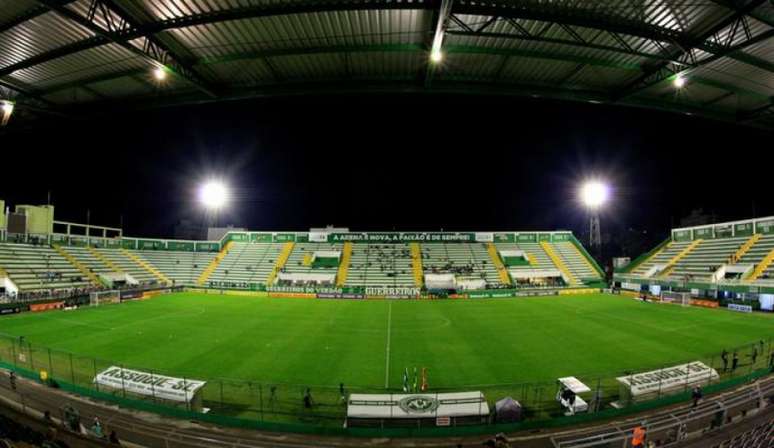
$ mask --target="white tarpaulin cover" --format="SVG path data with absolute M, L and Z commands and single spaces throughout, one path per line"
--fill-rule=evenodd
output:
M 190 402 L 194 397 L 197 391 L 204 386 L 207 382 L 195 380 L 176 378 L 113 366 L 97 374 L 93 381 L 98 385 L 118 389 L 137 394 L 155 397 L 159 399 L 182 402 Z
M 351 394 L 348 401 L 347 418 L 426 418 L 447 417 L 484 416 L 489 415 L 489 407 L 482 392 L 473 392 L 426 394 L 422 393 L 414 394 Z
M 464 279 L 460 280 L 457 280 L 457 289 L 468 290 L 477 290 L 486 289 L 486 280 L 482 279 Z
M 653 371 L 645 372 L 616 378 L 617 381 L 629 389 L 630 393 L 634 397 L 645 394 L 659 392 L 668 392 L 672 389 L 685 387 L 703 383 L 719 378 L 717 371 L 701 362 L 697 361 L 690 363 Z
M 107 272 L 105 273 L 99 273 L 99 277 L 104 280 L 111 284 L 115 282 L 123 281 L 131 285 L 135 285 L 139 283 L 135 278 L 130 275 L 126 273 L 119 273 Z
M 425 274 L 425 284 L 428 289 L 456 289 L 456 283 L 454 274 Z
M 512 269 L 508 271 L 513 279 L 534 278 L 542 278 L 559 277 L 563 277 L 561 272 L 557 269 Z
M 333 258 L 340 259 L 341 255 L 341 251 L 315 251 L 313 255 L 313 258 Z
M 501 250 L 499 252 L 502 258 L 519 258 L 519 257 L 527 259 L 527 254 L 525 251 L 521 250 Z
M 280 272 L 277 277 L 279 281 L 280 280 L 295 282 L 315 282 L 319 283 L 328 282 L 333 283 L 335 279 L 335 273 L 292 273 Z

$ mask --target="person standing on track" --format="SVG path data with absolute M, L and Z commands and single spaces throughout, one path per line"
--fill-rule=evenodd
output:
M 638 425 L 638 426 L 634 428 L 632 438 L 632 448 L 644 448 L 645 444 L 645 439 L 646 433 L 645 429 L 642 425 Z
M 692 393 L 692 397 L 693 403 L 692 408 L 696 408 L 698 404 L 701 400 L 703 396 L 703 394 L 700 386 L 695 386 L 693 389 Z
M 723 370 L 725 373 L 728 369 L 728 353 L 725 348 L 722 352 L 721 354 L 721 358 L 723 362 Z

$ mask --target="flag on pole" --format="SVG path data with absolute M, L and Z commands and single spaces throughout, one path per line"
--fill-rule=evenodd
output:
M 421 391 L 424 392 L 428 389 L 427 373 L 427 369 L 423 367 L 421 373 L 422 374 Z
M 417 369 L 418 368 L 414 367 L 414 371 L 413 388 L 413 392 L 415 392 L 415 394 L 418 390 L 418 374 Z
M 409 392 L 409 375 L 408 368 L 406 367 L 403 374 L 403 391 L 405 392 Z

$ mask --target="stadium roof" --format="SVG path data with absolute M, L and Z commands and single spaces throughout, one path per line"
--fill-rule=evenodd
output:
M 530 96 L 616 104 L 683 112 L 774 129 L 774 0 L 491 0 L 487 1 L 447 0 L 15 0 L 3 2 L 0 12 L 0 99 L 14 99 L 17 106 L 13 122 L 53 114 L 62 117 L 86 116 L 121 107 L 147 107 L 266 96 L 340 92 L 450 92 Z M 434 44 L 442 47 L 442 62 L 434 64 L 429 57 Z M 162 67 L 170 74 L 163 82 L 154 78 L 152 70 Z M 688 82 L 678 89 L 673 82 L 678 75 Z

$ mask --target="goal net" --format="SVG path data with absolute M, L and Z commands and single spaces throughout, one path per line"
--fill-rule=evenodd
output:
M 684 306 L 689 306 L 690 304 L 691 294 L 688 292 L 684 292 L 664 291 L 661 298 L 663 302 L 675 303 Z
M 90 302 L 91 306 L 98 306 L 104 304 L 109 304 L 120 303 L 120 291 L 114 290 L 107 291 L 103 291 L 95 292 L 90 293 Z

